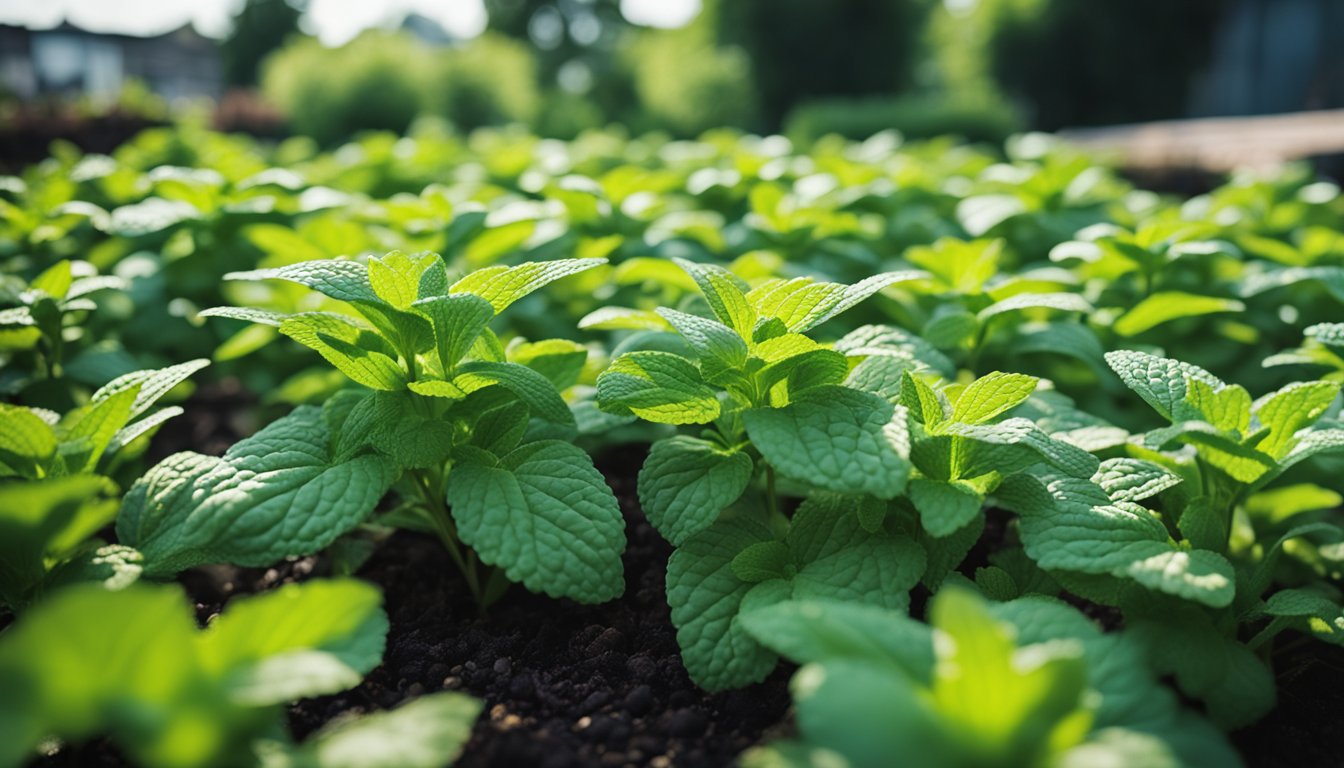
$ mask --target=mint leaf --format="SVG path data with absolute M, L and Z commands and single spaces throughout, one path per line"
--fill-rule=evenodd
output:
M 482 362 L 463 363 L 458 369 L 458 374 L 453 380 L 453 384 L 465 392 L 470 393 L 492 385 L 497 385 L 511 392 L 527 405 L 536 416 L 552 423 L 569 426 L 574 425 L 574 417 L 568 406 L 550 381 L 544 376 L 528 367 L 516 363 Z
M 710 526 L 721 512 L 740 497 L 750 481 L 753 471 L 753 461 L 743 452 L 725 450 L 707 441 L 687 436 L 675 436 L 654 443 L 638 477 L 638 492 L 641 506 L 653 527 L 676 547 L 682 545 L 688 537 Z
M 959 482 L 945 482 L 918 477 L 909 481 L 907 492 L 911 502 L 919 512 L 921 524 L 930 535 L 941 538 L 948 536 L 967 525 L 971 520 L 979 515 L 983 502 L 981 495 L 973 487 Z
M 556 280 L 585 271 L 606 263 L 603 258 L 578 258 L 541 262 L 532 262 L 511 266 L 494 266 L 477 270 L 453 284 L 449 289 L 451 293 L 467 293 L 476 295 L 490 302 L 496 314 L 502 311 L 512 303 Z
M 442 371 L 446 374 L 452 371 L 467 353 L 494 316 L 494 311 L 488 300 L 466 293 L 417 300 L 411 305 L 429 318 L 433 327 L 437 350 Z
M 679 267 L 692 277 L 716 318 L 725 325 L 733 329 L 744 339 L 750 338 L 757 319 L 756 310 L 748 300 L 744 283 L 729 271 L 715 265 L 694 263 L 683 259 L 672 259 Z
M 1239 301 L 1219 297 L 1198 295 L 1179 291 L 1165 291 L 1151 294 L 1132 307 L 1113 324 L 1112 329 L 1122 336 L 1134 336 L 1171 321 L 1191 317 L 1227 312 L 1242 312 L 1246 306 Z
M 304 285 L 329 297 L 345 302 L 378 304 L 383 302 L 370 285 L 368 274 L 368 268 L 357 262 L 345 260 L 313 260 L 288 265 L 277 268 L 228 273 L 223 278 L 227 280 L 251 280 L 280 279 Z
M 624 587 L 620 556 L 625 544 L 623 520 L 614 495 L 581 448 L 559 441 L 538 441 L 516 449 L 490 463 L 475 453 L 464 456 L 453 468 L 447 480 L 447 498 L 462 541 L 473 548 L 485 562 L 502 568 L 509 578 L 535 591 L 588 603 L 604 602 L 619 595 Z
M 1105 360 L 1127 386 L 1138 394 L 1165 418 L 1175 421 L 1190 418 L 1190 407 L 1184 403 L 1187 390 L 1186 377 L 1201 381 L 1217 391 L 1224 387 L 1223 382 L 1202 369 L 1190 364 L 1130 350 L 1120 350 L 1106 353 Z
M 996 371 L 979 378 L 966 387 L 956 399 L 950 420 L 967 424 L 983 424 L 1024 402 L 1036 388 L 1039 380 L 1031 376 Z
M 880 498 L 893 498 L 903 490 L 910 470 L 906 410 L 872 394 L 838 386 L 825 386 L 812 389 L 785 407 L 752 409 L 743 414 L 748 435 L 767 461 L 785 476 L 829 490 L 850 493 L 870 493 Z
M 381 257 L 373 256 L 368 261 L 367 274 L 371 289 L 380 299 L 398 310 L 407 310 L 420 296 L 422 277 L 430 276 L 431 283 L 436 275 L 442 275 L 442 259 L 436 254 L 429 252 L 407 255 L 399 251 L 392 251 Z M 438 271 L 432 271 L 438 265 Z
M 30 479 L 37 479 L 53 459 L 57 446 L 56 435 L 52 428 L 30 410 L 17 406 L 0 403 L 0 463 L 14 472 Z
M 602 410 L 621 415 L 632 413 L 648 421 L 671 424 L 703 424 L 714 420 L 720 414 L 720 404 L 714 391 L 704 383 L 700 373 L 692 363 L 672 353 L 650 351 L 636 351 L 619 356 L 597 379 L 597 400 Z
M 200 638 L 201 663 L 207 671 L 225 679 L 229 697 L 237 703 L 252 706 L 283 704 L 302 698 L 338 692 L 358 685 L 365 675 L 381 662 L 388 626 L 380 592 L 370 584 L 349 579 L 337 579 L 285 585 L 276 590 L 235 602 L 212 623 Z
M 692 679 L 707 690 L 721 690 L 761 680 L 775 667 L 776 655 L 752 639 L 742 625 L 739 613 L 743 600 L 755 585 L 741 580 L 733 572 L 732 561 L 741 552 L 754 544 L 773 540 L 770 532 L 757 522 L 744 520 L 720 520 L 709 528 L 689 538 L 670 557 L 667 570 L 667 597 L 683 660 Z
M 339 461 L 329 455 L 330 434 L 318 408 L 302 407 L 234 446 L 221 458 L 186 453 L 171 455 L 134 484 L 125 497 L 116 525 L 119 540 L 144 552 L 147 576 L 166 576 L 198 564 L 216 562 L 261 566 L 285 557 L 316 552 L 365 519 L 399 474 L 394 462 L 381 456 L 365 455 Z

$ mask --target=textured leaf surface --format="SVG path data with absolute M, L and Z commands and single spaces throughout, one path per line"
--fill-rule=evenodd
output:
M 169 575 L 199 563 L 220 562 L 260 566 L 291 556 L 316 552 L 365 519 L 399 474 L 394 462 L 381 456 L 366 455 L 335 463 L 328 454 L 329 432 L 317 408 L 302 407 L 234 446 L 222 458 L 176 453 L 153 468 L 127 492 L 117 523 L 118 540 L 144 552 L 147 575 Z
M 707 441 L 687 436 L 676 436 L 655 442 L 638 476 L 638 492 L 641 506 L 655 528 L 675 546 L 679 546 L 690 536 L 710 526 L 724 509 L 740 497 L 750 481 L 754 466 L 749 456 L 739 451 L 727 451 Z
M 443 692 L 420 697 L 389 711 L 370 714 L 349 721 L 333 723 L 306 740 L 300 751 L 299 765 L 317 768 L 440 768 L 455 761 L 468 741 L 474 724 L 483 707 L 481 702 L 463 694 Z
M 462 541 L 477 551 L 483 561 L 502 568 L 509 577 L 534 591 L 590 603 L 604 602 L 619 595 L 624 587 L 620 556 L 625 547 L 624 522 L 613 494 L 582 448 L 559 441 L 541 441 L 523 445 L 489 465 L 476 456 L 457 462 L 447 480 L 447 498 Z
M 514 302 L 556 280 L 585 271 L 606 263 L 604 258 L 581 258 L 527 263 L 511 266 L 494 266 L 474 271 L 451 286 L 451 293 L 470 293 L 489 301 L 497 314 Z
M 705 384 L 698 369 L 689 361 L 671 353 L 650 351 L 630 352 L 616 359 L 597 379 L 597 400 L 603 410 L 618 414 L 632 413 L 648 421 L 672 424 L 706 424 L 719 416 L 720 405 L 714 390 Z
M 909 472 L 909 437 L 904 406 L 895 406 L 873 394 L 833 385 L 814 389 L 784 408 L 754 409 L 743 414 L 748 434 L 765 459 L 784 476 L 831 490 L 849 493 L 870 493 L 880 498 L 891 498 L 903 491 Z

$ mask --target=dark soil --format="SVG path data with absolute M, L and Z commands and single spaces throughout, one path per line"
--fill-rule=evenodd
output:
M 1344 766 L 1344 648 L 1312 640 L 1296 643 L 1297 637 L 1286 635 L 1281 638 L 1285 644 L 1275 659 L 1278 699 L 1276 707 L 1262 720 L 1231 735 L 1233 742 L 1250 768 L 1299 768 L 1303 766 Z
M 516 587 L 484 617 L 479 616 L 461 579 L 437 541 L 410 534 L 396 534 L 360 572 L 385 590 L 391 626 L 384 664 L 352 691 L 298 704 L 290 711 L 294 735 L 301 737 L 338 714 L 383 709 L 423 693 L 446 689 L 465 691 L 485 700 L 485 711 L 458 766 L 534 766 L 552 768 L 575 766 L 723 766 L 768 734 L 786 727 L 788 669 L 780 668 L 765 682 L 739 691 L 710 695 L 693 685 L 682 666 L 664 595 L 664 573 L 670 548 L 636 511 L 633 480 L 640 456 L 602 467 L 622 500 L 630 542 L 624 558 L 627 584 L 625 596 L 605 605 L 589 606 L 537 596 Z

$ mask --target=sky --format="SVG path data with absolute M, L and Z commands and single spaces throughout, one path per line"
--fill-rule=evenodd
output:
M 25 25 L 35 28 L 50 28 L 65 19 L 94 31 L 141 35 L 157 34 L 175 28 L 190 20 L 204 34 L 220 37 L 228 31 L 232 15 L 243 0 L 0 0 L 0 23 Z M 367 28 L 398 21 L 407 13 L 416 12 L 435 20 L 456 37 L 473 37 L 484 29 L 487 17 L 481 0 L 387 0 L 380 2 L 365 0 L 309 0 L 303 24 L 305 29 L 329 45 L 339 45 Z M 700 10 L 700 0 L 621 0 L 622 13 L 632 22 L 649 26 L 672 27 L 684 25 Z

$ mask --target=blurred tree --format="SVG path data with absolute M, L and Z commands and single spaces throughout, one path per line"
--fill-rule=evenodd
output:
M 711 35 L 697 24 L 679 29 L 643 30 L 632 36 L 623 53 L 634 75 L 634 83 L 646 125 L 638 126 L 669 130 L 680 136 L 694 136 L 712 128 L 724 126 L 750 127 L 756 122 L 756 96 L 753 86 L 750 61 L 742 50 L 735 46 L 716 46 Z
M 288 37 L 298 32 L 298 23 L 302 10 L 287 0 L 247 0 L 233 21 L 232 29 L 220 44 L 222 64 L 225 81 L 228 85 L 251 87 L 259 82 L 261 61 L 269 54 L 283 45 Z
M 721 43 L 740 45 L 749 56 L 764 118 L 770 128 L 776 128 L 794 104 L 825 96 L 890 95 L 912 86 L 928 12 L 936 0 L 707 0 L 701 16 L 714 25 Z
M 1134 122 L 1183 116 L 1186 108 L 1192 80 L 1207 63 L 1223 0 L 1019 0 L 1003 4 L 990 47 L 991 68 L 995 79 L 1007 94 L 1028 106 L 1032 124 L 1041 129 L 1051 130 L 1067 126 Z

